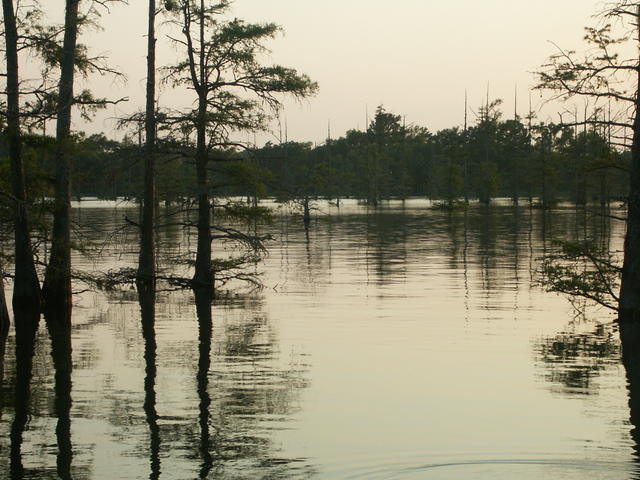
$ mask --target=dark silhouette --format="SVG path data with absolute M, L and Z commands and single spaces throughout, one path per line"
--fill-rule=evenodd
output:
M 156 5 L 155 0 L 149 0 L 147 43 L 147 71 L 146 94 L 145 125 L 144 168 L 144 189 L 139 260 L 137 275 L 137 282 L 146 284 L 146 288 L 153 289 L 155 285 L 156 266 L 154 229 L 156 214 L 156 175 L 155 171 L 156 139 L 155 70 L 155 27 Z

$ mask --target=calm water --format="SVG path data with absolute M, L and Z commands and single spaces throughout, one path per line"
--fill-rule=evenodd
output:
M 0 406 L 0 478 L 10 478 L 11 460 L 22 463 L 25 478 L 57 478 L 56 465 L 67 465 L 76 479 L 195 479 L 400 479 L 517 478 L 607 479 L 640 478 L 640 467 L 629 421 L 628 394 L 612 315 L 604 310 L 590 310 L 588 320 L 576 317 L 568 301 L 536 286 L 538 259 L 561 239 L 589 238 L 619 246 L 624 228 L 597 215 L 578 213 L 567 205 L 550 212 L 500 205 L 452 213 L 427 209 L 425 202 L 390 203 L 375 211 L 346 202 L 340 210 L 324 205 L 306 234 L 300 219 L 284 214 L 260 230 L 275 236 L 262 267 L 265 290 L 224 295 L 211 306 L 212 335 L 199 326 L 192 292 L 160 292 L 156 309 L 156 360 L 146 354 L 136 291 L 108 295 L 88 291 L 77 296 L 74 314 L 70 431 L 56 430 L 54 370 L 46 328 L 40 328 L 28 405 L 29 415 L 20 446 L 9 438 L 22 398 L 17 398 L 13 336 L 9 338 Z M 77 256 L 76 268 L 105 269 L 131 265 L 135 257 L 134 232 L 111 233 L 136 211 L 85 202 L 75 213 L 84 240 L 100 241 L 100 259 Z M 179 228 L 163 231 L 159 238 L 166 250 L 188 242 Z M 57 445 L 70 443 L 72 455 Z

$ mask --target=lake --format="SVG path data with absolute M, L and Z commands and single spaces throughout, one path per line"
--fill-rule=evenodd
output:
M 162 291 L 157 298 L 153 356 L 146 349 L 136 291 L 127 289 L 111 294 L 89 291 L 76 295 L 73 316 L 73 369 L 66 431 L 56 415 L 58 402 L 50 342 L 43 322 L 38 335 L 29 396 L 17 395 L 13 330 L 9 337 L 0 402 L 0 478 L 57 478 L 57 469 L 66 469 L 75 479 L 413 479 L 504 478 L 603 479 L 640 478 L 640 465 L 629 419 L 628 393 L 613 314 L 603 309 L 588 309 L 586 317 L 578 315 L 566 298 L 546 291 L 539 285 L 540 259 L 561 241 L 588 238 L 620 249 L 624 224 L 562 204 L 548 212 L 503 202 L 450 212 L 418 200 L 388 202 L 374 210 L 348 200 L 337 207 L 321 203 L 307 232 L 300 217 L 276 209 L 272 224 L 259 226 L 259 232 L 273 234 L 265 261 L 257 267 L 265 288 L 257 292 L 242 288 L 223 292 L 212 302 L 210 335 L 191 291 Z M 92 201 L 75 204 L 76 229 L 85 245 L 99 245 L 90 255 L 75 254 L 75 268 L 88 271 L 132 266 L 136 259 L 136 235 L 123 229 L 125 215 L 135 219 L 137 209 L 123 204 Z M 164 252 L 175 252 L 196 244 L 178 226 L 163 228 L 158 237 Z M 25 424 L 20 428 L 15 409 L 29 408 Z

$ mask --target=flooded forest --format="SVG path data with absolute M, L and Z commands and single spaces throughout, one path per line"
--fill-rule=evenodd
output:
M 511 110 L 489 91 L 474 105 L 461 91 L 461 123 L 433 131 L 381 102 L 360 125 L 332 135 L 330 122 L 323 142 L 291 140 L 283 113 L 288 101 L 313 102 L 323 86 L 298 68 L 273 63 L 269 46 L 283 34 L 280 25 L 237 19 L 232 1 L 174 0 L 144 2 L 145 60 L 144 97 L 133 113 L 116 117 L 114 130 L 97 133 L 89 127 L 100 114 L 132 101 L 125 96 L 102 97 L 90 88 L 97 77 L 123 81 L 127 74 L 90 46 L 90 38 L 115 8 L 132 8 L 121 1 L 64 0 L 64 15 L 39 2 L 3 0 L 3 53 L 0 140 L 0 479 L 358 479 L 555 478 L 640 479 L 640 116 L 640 2 L 621 0 L 599 12 L 583 37 L 584 53 L 553 45 L 545 63 L 533 63 L 529 105 Z M 542 106 L 533 106 L 532 95 L 544 98 Z M 162 50 L 170 44 L 174 61 Z

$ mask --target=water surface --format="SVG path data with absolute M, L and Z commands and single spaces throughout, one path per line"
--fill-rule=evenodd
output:
M 604 310 L 590 310 L 588 320 L 576 316 L 568 301 L 538 286 L 539 259 L 560 240 L 589 238 L 617 248 L 624 226 L 566 205 L 549 212 L 503 204 L 452 212 L 428 208 L 426 201 L 388 203 L 375 210 L 347 201 L 338 209 L 324 204 L 306 232 L 300 217 L 278 212 L 272 224 L 259 226 L 261 232 L 274 234 L 267 259 L 259 268 L 265 288 L 258 292 L 230 292 L 214 300 L 209 319 L 190 291 L 160 292 L 157 299 L 154 349 L 142 331 L 140 303 L 134 290 L 110 294 L 87 292 L 77 295 L 74 311 L 71 428 L 62 442 L 54 407 L 56 391 L 50 341 L 44 326 L 39 333 L 28 405 L 29 418 L 16 454 L 16 406 L 26 399 L 17 394 L 13 336 L 9 340 L 0 408 L 0 478 L 15 478 L 17 459 L 23 466 L 22 478 L 56 478 L 61 463 L 68 464 L 73 478 L 110 479 L 166 478 L 265 479 L 380 479 L 530 478 L 603 479 L 640 478 L 629 416 L 627 387 L 612 315 Z M 122 230 L 124 215 L 135 217 L 135 208 L 82 202 L 74 211 L 83 239 L 101 243 L 99 258 L 77 255 L 75 267 L 90 270 L 131 266 L 135 260 L 135 233 Z M 196 245 L 177 226 L 158 234 L 165 250 Z M 65 441 L 72 445 L 72 456 L 60 455 Z

